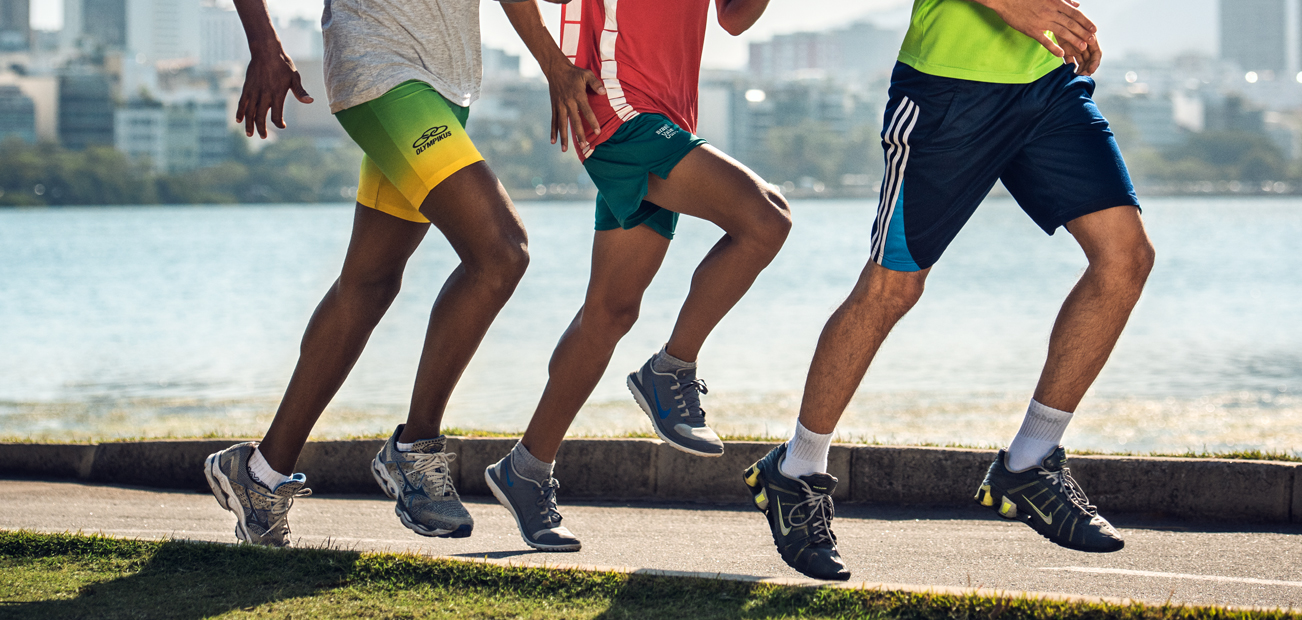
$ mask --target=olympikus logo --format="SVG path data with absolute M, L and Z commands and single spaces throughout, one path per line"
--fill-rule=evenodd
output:
M 428 129 L 413 143 L 413 147 L 418 155 L 438 142 L 451 136 L 452 135 L 447 126 L 436 126 Z
M 667 139 L 672 138 L 679 130 L 673 126 L 669 124 L 665 124 L 656 131 L 656 134 L 662 136 Z

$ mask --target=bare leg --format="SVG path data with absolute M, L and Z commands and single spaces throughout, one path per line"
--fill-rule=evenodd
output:
M 359 204 L 356 209 L 352 236 L 340 276 L 322 299 L 308 324 L 301 344 L 300 357 L 275 417 L 258 449 L 277 472 L 291 473 L 314 424 L 340 387 L 362 351 L 372 331 L 398 293 L 407 260 L 427 233 L 429 225 L 405 221 Z
M 869 262 L 863 271 L 851 294 L 832 315 L 821 334 L 808 374 L 799 416 L 800 423 L 814 433 L 828 434 L 833 432 L 843 412 L 859 386 L 873 358 L 893 327 L 920 299 L 929 269 L 916 272 L 894 271 Z
M 421 208 L 422 213 L 444 234 L 462 261 L 446 281 L 433 307 L 417 374 L 409 416 L 400 441 L 408 442 L 439 436 L 444 411 L 451 393 L 496 316 L 507 302 L 524 273 L 529 260 L 526 233 L 506 193 L 486 163 L 480 162 L 457 172 L 434 189 Z
M 420 209 L 447 237 L 463 261 L 446 282 L 432 312 L 430 331 L 418 373 L 408 428 L 415 422 L 417 434 L 406 441 L 436 436 L 447 397 L 491 322 L 519 281 L 528 262 L 525 233 L 508 199 L 487 165 L 481 162 L 456 172 L 432 191 Z M 305 334 L 298 363 L 277 414 L 259 449 L 275 471 L 292 472 L 302 447 L 319 416 L 341 386 L 366 343 L 370 334 L 399 291 L 404 266 L 430 226 L 408 222 L 359 205 L 352 239 L 341 276 L 317 308 Z
M 1089 261 L 1088 267 L 1063 304 L 1051 334 L 1048 357 L 1034 395 L 1035 401 L 1058 410 L 1073 412 L 1107 361 L 1141 293 L 1154 261 L 1154 251 L 1136 208 L 1125 205 L 1080 217 L 1068 223 L 1066 228 L 1077 238 Z
M 711 146 L 705 145 L 690 152 L 672 171 L 666 180 L 651 175 L 648 200 L 669 210 L 707 220 L 719 226 L 726 232 L 703 260 L 693 275 L 691 288 L 668 342 L 668 353 L 684 361 L 695 361 L 707 336 L 749 289 L 758 275 L 773 259 L 784 243 L 791 226 L 789 209 L 785 200 L 766 183 L 738 162 Z
M 637 320 L 642 296 L 658 271 L 670 242 L 647 226 L 639 226 L 630 230 L 597 231 L 594 240 L 591 277 L 584 304 L 561 338 L 549 363 L 549 380 L 522 441 L 532 455 L 545 462 L 552 462 L 574 417 L 595 388 L 608 365 L 616 345 Z

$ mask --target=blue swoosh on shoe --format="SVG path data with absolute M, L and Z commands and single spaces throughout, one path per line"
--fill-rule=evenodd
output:
M 659 402 L 658 397 L 658 393 L 652 387 L 652 392 L 655 403 L 656 409 L 661 420 L 666 419 L 670 411 L 671 410 L 662 408 Z
M 503 469 L 503 476 L 508 487 L 513 487 L 513 483 L 510 478 L 509 473 L 510 469 L 509 464 L 503 464 L 506 465 Z

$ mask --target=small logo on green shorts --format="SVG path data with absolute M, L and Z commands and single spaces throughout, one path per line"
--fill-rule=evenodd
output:
M 667 139 L 671 138 L 679 132 L 679 129 L 671 124 L 667 123 L 657 129 L 655 133 L 662 136 Z
M 418 155 L 438 142 L 452 135 L 447 125 L 430 127 L 413 143 L 413 147 Z

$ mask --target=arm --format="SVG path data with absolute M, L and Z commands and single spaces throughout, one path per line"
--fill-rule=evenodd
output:
M 246 33 L 251 54 L 251 60 L 246 73 L 246 78 L 236 112 L 236 121 L 245 123 L 246 135 L 252 137 L 255 127 L 260 137 L 267 138 L 265 114 L 270 110 L 272 122 L 278 127 L 284 129 L 283 111 L 287 91 L 292 91 L 299 101 L 306 104 L 314 101 L 303 88 L 300 76 L 293 62 L 285 52 L 271 23 L 265 0 L 235 0 L 236 8 Z
M 1036 40 L 1052 53 L 1068 62 L 1076 62 L 1081 71 L 1087 70 L 1090 74 L 1097 68 L 1100 55 L 1094 35 L 1098 28 L 1078 9 L 1079 3 L 1073 0 L 972 0 L 992 10 L 1010 26 Z M 1051 31 L 1059 41 L 1065 43 L 1066 47 L 1061 47 L 1046 35 L 1045 31 Z
M 754 25 L 767 7 L 769 0 L 715 0 L 719 24 L 731 35 L 738 36 Z
M 587 95 L 588 88 L 600 95 L 606 92 L 601 80 L 590 71 L 576 67 L 561 51 L 543 21 L 536 2 L 532 1 L 503 2 L 503 7 L 512 25 L 541 67 L 548 81 L 552 107 L 551 143 L 555 144 L 559 135 L 563 152 L 567 150 L 570 130 L 576 137 L 576 148 L 587 148 L 582 124 L 586 124 L 595 133 L 600 134 L 600 125 L 588 102 Z

